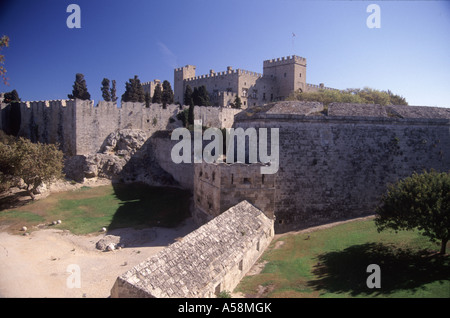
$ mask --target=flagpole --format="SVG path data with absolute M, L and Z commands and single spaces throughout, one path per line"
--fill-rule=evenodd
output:
M 292 32 L 292 54 L 295 55 L 295 50 L 294 45 L 295 35 L 296 37 L 295 33 Z

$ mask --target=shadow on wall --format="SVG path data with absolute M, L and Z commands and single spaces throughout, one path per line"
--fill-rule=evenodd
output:
M 155 134 L 159 135 L 159 131 L 146 140 L 143 145 L 130 156 L 121 170 L 117 175 L 117 180 L 127 183 L 130 182 L 143 182 L 150 185 L 161 186 L 167 186 L 180 187 L 179 183 L 174 179 L 172 175 L 163 169 L 158 162 L 153 144 L 151 139 L 155 137 Z

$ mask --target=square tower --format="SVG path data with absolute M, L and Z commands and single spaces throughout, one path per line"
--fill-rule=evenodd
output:
M 185 89 L 184 84 L 184 80 L 186 79 L 195 77 L 195 74 L 196 66 L 191 65 L 187 65 L 185 66 L 180 68 L 176 68 L 174 71 L 174 101 L 175 103 L 180 102 L 178 103 L 184 104 L 184 93 Z
M 282 100 L 289 96 L 292 92 L 300 90 L 305 91 L 306 83 L 306 59 L 295 55 L 291 56 L 263 61 L 263 76 L 275 80 L 275 94 L 274 99 L 278 100 Z

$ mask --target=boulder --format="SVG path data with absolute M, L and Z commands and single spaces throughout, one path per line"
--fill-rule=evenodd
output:
M 110 235 L 106 235 L 96 243 L 96 247 L 97 249 L 102 251 L 109 250 L 113 250 L 120 242 L 120 236 Z M 113 248 L 113 249 L 110 248 L 114 247 Z

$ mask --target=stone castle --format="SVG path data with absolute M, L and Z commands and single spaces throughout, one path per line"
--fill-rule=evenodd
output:
M 306 84 L 306 58 L 293 55 L 291 56 L 263 61 L 263 74 L 250 71 L 238 69 L 234 70 L 229 66 L 226 71 L 218 72 L 211 70 L 209 74 L 197 76 L 195 75 L 196 67 L 192 65 L 188 65 L 174 70 L 174 98 L 175 102 L 183 103 L 183 97 L 187 85 L 190 85 L 192 89 L 195 87 L 205 86 L 210 96 L 212 105 L 226 107 L 233 103 L 237 95 L 241 99 L 243 108 L 254 106 L 260 106 L 271 102 L 283 100 L 293 92 L 298 91 L 315 91 L 319 89 L 332 89 L 326 87 L 322 84 L 318 85 Z M 145 85 L 150 87 L 152 82 Z
M 178 141 L 171 139 L 171 130 L 183 126 L 177 115 L 187 106 L 169 105 L 164 109 L 158 104 L 122 103 L 119 107 L 111 102 L 100 102 L 95 106 L 92 101 L 68 100 L 21 102 L 16 110 L 1 103 L 0 128 L 7 131 L 13 129 L 9 120 L 14 112 L 18 118 L 17 134 L 35 141 L 59 144 L 66 155 L 66 174 L 78 180 L 100 176 L 119 181 L 140 181 L 155 185 L 169 185 L 190 189 L 193 194 L 192 217 L 202 226 L 178 244 L 119 277 L 111 292 L 114 297 L 208 297 L 233 288 L 270 241 L 274 234 L 333 221 L 372 214 L 388 184 L 425 169 L 450 171 L 450 108 L 411 106 L 388 106 L 332 103 L 327 108 L 317 102 L 286 102 L 281 100 L 295 90 L 319 89 L 305 82 L 306 60 L 295 56 L 264 62 L 264 75 L 239 70 L 216 73 L 195 77 L 195 67 L 191 66 L 175 69 L 175 101 L 181 101 L 186 84 L 193 86 L 205 85 L 212 96 L 217 93 L 216 105 L 225 106 L 239 93 L 248 108 L 241 110 L 224 107 L 195 107 L 194 118 L 201 119 L 204 126 L 222 128 L 279 128 L 279 171 L 274 174 L 261 175 L 259 163 L 173 163 L 169 152 Z M 200 265 L 187 271 L 187 263 Z M 194 277 L 195 282 L 187 282 L 184 276 Z M 171 276 L 179 279 L 164 279 L 172 271 Z M 240 229 L 241 224 L 247 224 L 248 228 Z M 236 224 L 228 228 L 222 224 Z

